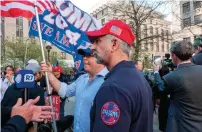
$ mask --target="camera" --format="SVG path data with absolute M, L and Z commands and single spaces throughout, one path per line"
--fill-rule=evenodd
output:
M 40 123 L 37 129 L 37 132 L 51 132 L 52 131 L 52 127 L 51 123 Z
M 172 71 L 177 67 L 172 63 L 172 59 L 170 59 L 170 54 L 168 53 L 165 54 L 165 59 L 163 61 L 163 65 L 169 66 L 168 67 L 170 71 Z

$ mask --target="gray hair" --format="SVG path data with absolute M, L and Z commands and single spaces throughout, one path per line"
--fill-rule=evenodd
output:
M 176 55 L 179 59 L 183 61 L 187 60 L 191 58 L 193 53 L 192 44 L 191 42 L 186 41 L 182 40 L 184 41 L 179 41 L 175 42 L 171 45 L 170 52 Z
M 117 39 L 120 43 L 120 47 L 123 52 L 128 56 L 130 56 L 131 48 L 129 45 L 130 44 L 128 44 L 122 40 L 112 35 L 108 35 L 110 34 L 106 35 L 107 39 L 113 40 L 111 39 Z

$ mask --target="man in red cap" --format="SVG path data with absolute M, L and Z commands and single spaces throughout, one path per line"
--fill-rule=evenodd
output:
M 149 85 L 143 75 L 137 70 L 135 65 L 132 61 L 128 61 L 131 48 L 134 41 L 135 37 L 131 30 L 130 26 L 119 20 L 112 20 L 107 23 L 100 29 L 95 31 L 87 32 L 88 38 L 93 44 L 91 47 L 97 60 L 97 63 L 103 64 L 107 67 L 110 72 L 106 75 L 105 80 L 97 94 L 94 101 L 91 111 L 91 131 L 96 132 L 107 132 L 111 131 L 118 132 L 151 132 L 153 123 L 153 115 L 152 94 L 151 89 Z

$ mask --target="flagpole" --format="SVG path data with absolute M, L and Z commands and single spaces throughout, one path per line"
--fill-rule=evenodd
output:
M 27 58 L 27 54 L 28 42 L 27 43 L 28 39 L 27 38 L 26 42 L 26 46 L 24 59 L 24 67 L 25 69 Z
M 39 37 L 41 49 L 43 61 L 46 62 L 44 50 L 42 39 L 41 33 L 41 29 L 39 20 L 39 16 L 37 6 L 37 1 L 35 0 L 34 3 L 35 1 L 34 5 L 36 16 L 36 18 L 38 30 Z M 51 112 L 54 112 L 53 106 L 53 102 L 51 96 L 50 97 L 51 93 L 50 87 L 49 83 L 48 74 L 49 73 L 45 72 L 46 84 L 47 84 L 48 96 L 51 107 Z M 52 117 L 53 123 L 52 125 L 54 132 L 57 132 L 57 129 L 56 122 L 54 114 Z

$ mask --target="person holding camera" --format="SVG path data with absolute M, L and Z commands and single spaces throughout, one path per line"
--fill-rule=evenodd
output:
M 194 41 L 194 45 L 193 45 L 195 52 L 195 54 L 192 58 L 192 62 L 197 65 L 202 65 L 202 37 L 200 38 L 196 38 Z
M 201 102 L 202 98 L 201 93 L 202 95 L 202 84 L 201 86 L 202 78 L 202 67 L 198 65 L 196 65 L 191 62 L 192 52 L 192 45 L 190 42 L 182 41 L 177 41 L 172 44 L 170 50 L 173 63 L 177 66 L 176 70 L 173 71 L 169 73 L 162 77 L 162 81 L 158 73 L 159 67 L 158 65 L 154 65 L 154 72 L 155 70 L 154 76 L 155 82 L 157 85 L 161 93 L 170 94 L 170 104 L 168 113 L 168 117 L 166 129 L 166 132 L 190 132 L 192 131 L 197 132 L 201 132 L 202 130 L 202 104 Z

